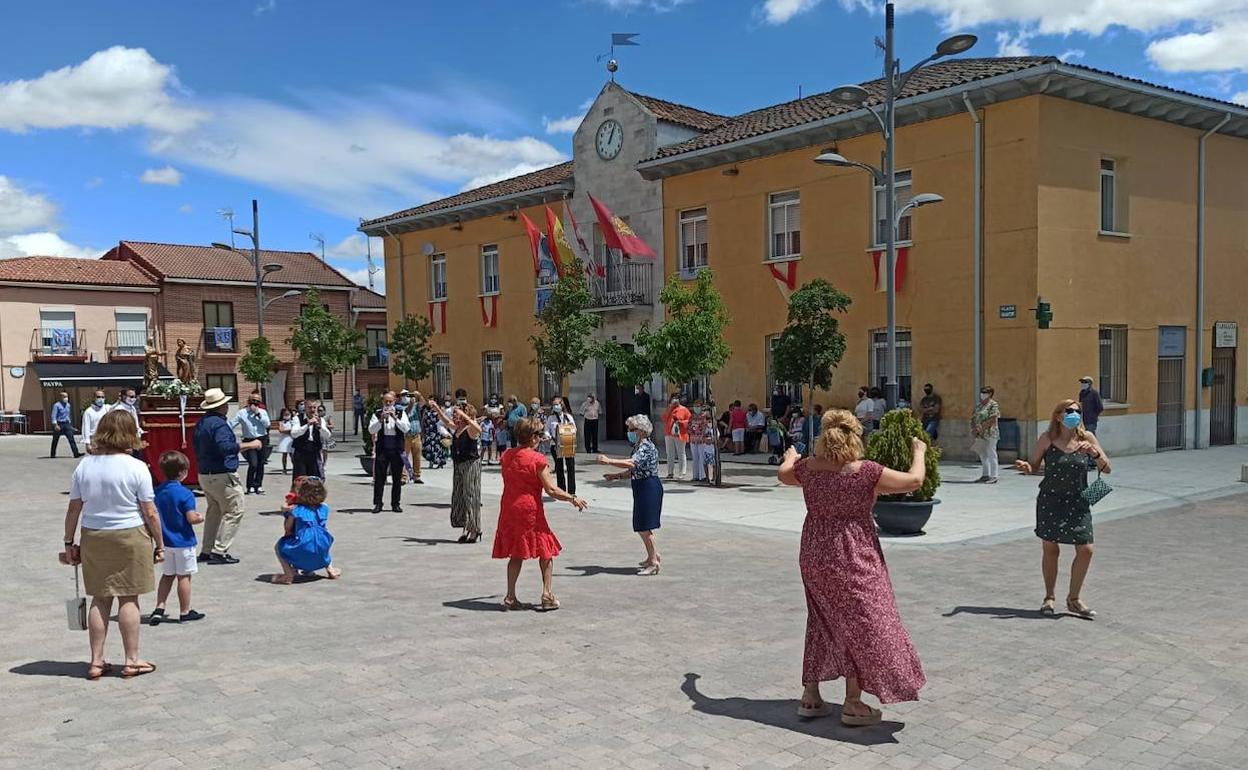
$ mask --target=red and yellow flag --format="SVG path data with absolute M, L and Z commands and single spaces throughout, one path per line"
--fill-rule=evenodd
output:
M 527 235 L 530 241 L 532 261 L 536 276 L 540 271 L 541 233 L 533 222 L 525 214 L 521 212 L 520 216 Z
M 562 222 L 547 205 L 545 211 L 547 223 L 547 236 L 555 262 L 557 273 L 561 278 L 564 274 L 564 267 L 575 263 L 576 256 L 568 240 Z
M 657 255 L 621 218 L 615 215 L 603 204 L 591 195 L 588 196 L 601 228 L 605 242 L 609 248 L 620 250 L 625 256 L 634 256 L 655 259 Z

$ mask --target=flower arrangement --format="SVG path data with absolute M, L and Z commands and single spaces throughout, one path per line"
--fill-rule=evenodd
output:
M 203 394 L 203 388 L 198 381 L 184 382 L 176 378 L 167 380 L 157 380 L 145 389 L 144 395 L 162 397 L 198 396 Z

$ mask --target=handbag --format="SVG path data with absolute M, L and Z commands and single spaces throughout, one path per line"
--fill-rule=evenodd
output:
M 66 600 L 67 625 L 69 630 L 87 631 L 87 611 L 86 598 L 81 596 L 79 584 L 79 566 L 74 564 L 75 590 L 75 598 Z
M 1088 502 L 1089 506 L 1094 506 L 1101 500 L 1113 491 L 1112 487 L 1102 479 L 1099 469 L 1097 478 L 1084 489 L 1081 493 L 1084 499 Z

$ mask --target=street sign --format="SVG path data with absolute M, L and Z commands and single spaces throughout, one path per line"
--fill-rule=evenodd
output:
M 1237 348 L 1237 322 L 1216 322 L 1214 326 L 1214 348 Z
M 1008 304 L 999 306 L 999 317 L 1002 319 L 1013 319 L 1017 317 L 1017 307 L 1013 304 Z

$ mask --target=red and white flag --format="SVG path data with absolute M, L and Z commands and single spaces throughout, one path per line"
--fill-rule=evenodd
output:
M 875 291 L 884 293 L 887 289 L 887 274 L 886 263 L 887 259 L 885 250 L 881 249 L 871 252 L 874 269 Z M 909 247 L 897 247 L 895 270 L 895 286 L 898 293 L 903 289 Z
M 480 298 L 483 326 L 486 328 L 496 328 L 498 324 L 498 295 L 483 296 Z
M 780 264 L 772 263 L 767 265 L 770 274 L 775 280 L 778 287 L 786 302 L 795 290 L 797 285 L 797 270 L 798 260 L 791 260 Z
M 571 236 L 571 245 L 573 250 L 582 261 L 585 267 L 586 277 L 605 277 L 605 268 L 597 264 L 592 251 L 587 244 L 574 217 L 569 201 L 565 199 L 563 203 L 567 230 Z
M 609 248 L 619 250 L 627 257 L 641 257 L 656 259 L 657 255 L 631 228 L 623 219 L 615 215 L 603 204 L 590 194 L 589 199 L 601 227 L 605 243 Z
M 444 334 L 447 332 L 446 313 L 446 301 L 428 302 L 428 317 L 434 333 Z

